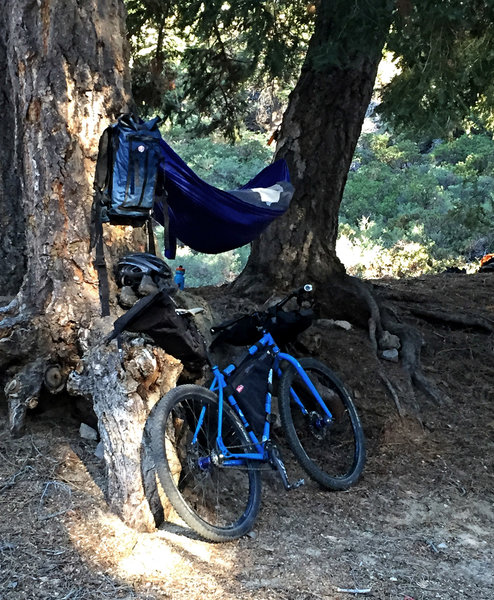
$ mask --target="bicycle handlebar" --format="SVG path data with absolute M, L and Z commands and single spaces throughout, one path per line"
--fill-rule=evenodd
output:
M 276 338 L 279 343 L 288 335 L 295 338 L 299 333 L 309 326 L 313 316 L 312 310 L 303 311 L 302 303 L 313 290 L 311 283 L 305 285 L 291 292 L 277 303 L 262 311 L 257 310 L 234 319 L 211 327 L 210 332 L 218 337 L 211 343 L 210 350 L 222 343 L 229 343 L 235 345 L 247 345 L 253 343 L 261 336 L 264 329 L 273 333 L 273 327 L 281 327 L 276 333 Z M 292 298 L 297 298 L 299 310 L 285 312 L 282 307 Z M 282 315 L 289 315 L 293 313 L 299 313 L 302 321 L 288 317 L 288 321 Z
M 271 314 L 275 313 L 285 305 L 290 300 L 296 297 L 299 306 L 304 299 L 302 298 L 313 291 L 313 286 L 310 284 L 304 284 L 304 285 L 291 292 L 284 298 L 280 301 L 264 311 L 254 311 L 251 313 L 235 319 L 217 325 L 213 325 L 210 330 L 213 335 L 214 335 L 234 325 L 246 317 L 253 317 L 257 319 L 260 326 L 264 319 Z
M 286 304 L 292 298 L 296 297 L 299 304 L 300 304 L 303 298 L 302 297 L 307 294 L 313 292 L 313 286 L 310 284 L 306 284 L 301 287 L 291 292 L 283 299 L 271 308 L 280 308 Z

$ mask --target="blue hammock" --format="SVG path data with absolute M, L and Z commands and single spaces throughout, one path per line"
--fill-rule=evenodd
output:
M 163 139 L 161 144 L 164 155 L 165 187 L 167 194 L 167 203 L 156 202 L 154 212 L 155 219 L 164 226 L 167 239 L 165 255 L 170 259 L 175 258 L 176 243 L 177 239 L 196 251 L 214 254 L 240 247 L 252 241 L 277 217 L 282 215 L 288 207 L 295 188 L 289 183 L 289 173 L 285 161 L 279 160 L 265 168 L 243 187 L 232 191 L 223 191 L 210 185 L 198 177 Z M 166 205 L 168 214 L 165 219 Z

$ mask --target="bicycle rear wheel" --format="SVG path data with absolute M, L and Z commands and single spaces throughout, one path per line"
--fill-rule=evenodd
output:
M 362 426 L 351 397 L 335 374 L 321 362 L 311 358 L 301 358 L 299 362 L 328 408 L 332 415 L 332 419 L 327 418 L 316 398 L 293 366 L 289 367 L 282 376 L 279 388 L 279 404 L 280 416 L 288 444 L 299 462 L 306 472 L 323 487 L 336 490 L 345 490 L 357 481 L 363 469 L 365 461 L 365 447 Z
M 173 507 L 186 524 L 206 539 L 213 541 L 226 541 L 240 537 L 252 528 L 260 507 L 261 491 L 260 474 L 248 460 L 240 467 L 221 466 L 216 445 L 218 426 L 218 400 L 216 395 L 207 389 L 194 385 L 182 385 L 172 390 L 161 399 L 155 409 L 150 426 L 151 444 L 158 476 L 164 490 Z M 252 451 L 252 444 L 244 428 L 230 407 L 224 404 L 222 424 L 222 437 L 225 445 L 231 452 L 240 453 Z

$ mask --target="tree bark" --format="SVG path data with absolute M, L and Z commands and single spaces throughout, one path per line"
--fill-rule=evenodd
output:
M 0 113 L 2 117 L 2 125 L 0 129 L 0 213 L 2 217 L 2 236 L 0 240 L 0 262 L 2 266 L 0 273 L 0 306 L 8 303 L 19 289 L 25 272 L 24 247 L 25 243 L 24 218 L 21 203 L 21 182 L 18 170 L 14 168 L 16 155 L 20 152 L 18 145 L 12 141 L 16 140 L 14 99 L 10 93 L 11 88 L 7 69 L 2 69 L 0 76 Z M 0 27 L 0 65 L 6 65 L 9 39 L 4 28 Z
M 16 394 L 10 413 L 12 431 L 17 434 L 22 426 L 26 403 L 19 399 L 26 398 L 34 405 L 41 385 L 39 375 L 49 364 L 60 364 L 65 375 L 75 364 L 79 355 L 78 340 L 99 314 L 97 280 L 89 252 L 90 207 L 92 200 L 92 179 L 99 136 L 111 117 L 128 108 L 130 97 L 124 29 L 124 10 L 121 1 L 94 0 L 83 4 L 50 0 L 34 4 L 27 0 L 15 3 L 2 1 L 0 32 L 0 52 L 4 55 L 6 67 L 2 75 L 2 104 L 7 108 L 6 127 L 2 131 L 2 165 L 9 159 L 9 171 L 15 175 L 3 179 L 1 197 L 6 208 L 8 238 L 15 241 L 9 257 L 17 276 L 7 290 L 18 293 L 14 301 L 1 311 L 7 316 L 1 323 L 0 365 L 7 377 L 6 394 Z M 35 358 L 38 363 L 34 369 L 31 364 Z
M 138 449 L 143 438 L 145 419 L 162 392 L 175 384 L 181 368 L 175 360 L 142 344 L 133 347 L 124 367 L 117 359 L 119 353 L 98 345 L 111 328 L 114 318 L 101 319 L 97 277 L 89 250 L 93 176 L 100 135 L 109 122 L 132 107 L 125 27 L 125 12 L 122 0 L 47 0 L 0 1 L 0 59 L 4 68 L 0 77 L 0 107 L 3 111 L 0 138 L 0 209 L 4 216 L 5 236 L 0 245 L 0 257 L 9 265 L 0 275 L 2 291 L 15 296 L 12 301 L 0 303 L 0 371 L 9 408 L 11 434 L 21 434 L 27 409 L 35 406 L 42 389 L 57 393 L 66 390 L 67 377 L 72 373 L 69 392 L 87 397 L 94 403 L 107 466 L 110 504 L 130 524 L 149 530 L 155 523 L 143 490 Z M 138 228 L 104 226 L 109 274 L 114 260 L 129 247 L 142 251 L 144 236 Z M 151 384 L 145 364 L 155 369 Z
M 158 523 L 163 520 L 163 510 L 168 502 L 159 494 L 146 423 L 154 406 L 163 395 L 175 386 L 183 367 L 180 361 L 168 355 L 160 348 L 153 347 L 137 338 L 124 345 L 124 353 L 122 357 L 115 343 L 108 346 L 96 345 L 86 355 L 79 368 L 79 372 L 73 371 L 69 378 L 68 389 L 71 393 L 83 396 L 92 401 L 97 418 L 108 476 L 106 493 L 109 505 L 129 526 L 142 531 L 153 531 Z
M 338 231 L 338 214 L 347 175 L 372 93 L 385 39 L 386 25 L 386 13 L 373 31 L 364 20 L 369 17 L 364 10 L 356 9 L 355 14 L 362 22 L 353 23 L 352 35 L 358 36 L 357 29 L 365 30 L 357 44 L 352 42 L 346 31 L 348 45 L 344 47 L 337 41 L 344 29 L 344 20 L 350 12 L 348 6 L 333 10 L 337 4 L 324 1 L 319 6 L 315 31 L 309 45 L 308 54 L 299 79 L 289 99 L 279 136 L 276 157 L 286 159 L 296 191 L 289 211 L 279 219 L 253 244 L 250 258 L 239 282 L 244 283 L 262 274 L 277 286 L 290 287 L 304 283 L 306 279 L 316 283 L 327 283 L 329 276 L 343 276 L 344 268 L 336 256 L 335 248 Z M 321 58 L 327 51 L 330 43 L 337 46 L 340 54 L 336 60 Z

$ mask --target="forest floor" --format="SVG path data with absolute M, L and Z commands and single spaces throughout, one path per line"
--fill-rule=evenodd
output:
M 417 394 L 421 421 L 399 418 L 395 404 L 377 373 L 378 366 L 391 376 L 400 365 L 377 360 L 364 331 L 334 329 L 325 344 L 325 357 L 354 393 L 366 434 L 368 459 L 362 479 L 347 492 L 327 493 L 311 483 L 287 494 L 271 474 L 264 478 L 263 503 L 254 531 L 238 541 L 224 544 L 208 544 L 169 526 L 148 534 L 131 530 L 106 508 L 101 462 L 94 455 L 96 443 L 79 437 L 77 422 L 50 411 L 29 417 L 25 437 L 11 440 L 6 427 L 6 407 L 0 403 L 0 600 L 198 599 L 245 600 L 342 600 L 355 597 L 383 600 L 492 600 L 494 596 L 494 337 L 481 325 L 468 327 L 439 321 L 429 313 L 442 310 L 494 320 L 494 274 L 448 275 L 373 282 L 379 291 L 395 302 L 404 319 L 418 327 L 424 338 L 422 358 L 425 373 L 448 398 L 441 405 Z

